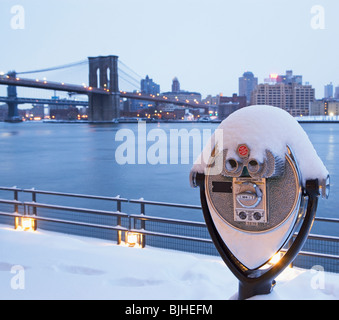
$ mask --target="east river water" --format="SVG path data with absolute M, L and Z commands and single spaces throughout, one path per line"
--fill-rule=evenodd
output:
M 190 188 L 188 176 L 193 162 L 193 147 L 189 147 L 190 155 L 187 164 L 183 162 L 179 151 L 177 164 L 170 158 L 178 152 L 176 145 L 171 144 L 170 129 L 183 129 L 192 130 L 203 137 L 203 132 L 213 132 L 219 124 L 207 123 L 154 123 L 146 125 L 147 134 L 152 130 L 166 135 L 167 163 L 157 164 L 152 164 L 148 161 L 147 153 L 158 140 L 150 141 L 145 145 L 143 140 L 138 138 L 138 124 L 118 124 L 102 125 L 29 122 L 13 124 L 1 122 L 0 127 L 0 186 L 26 188 L 32 188 L 44 190 L 107 196 L 114 196 L 119 195 L 124 198 L 135 199 L 143 198 L 147 200 L 188 204 L 200 204 L 199 190 Z M 317 216 L 339 218 L 338 190 L 339 152 L 339 124 L 333 123 L 310 123 L 302 125 L 330 173 L 331 179 L 331 192 L 329 200 L 319 200 Z M 159 211 L 152 208 L 146 213 L 171 218 L 188 220 L 203 221 L 202 213 L 198 210 L 188 213 L 177 210 L 168 211 L 164 208 Z M 134 148 L 134 155 L 132 149 L 122 154 L 135 160 L 128 164 L 119 164 L 120 160 L 116 158 L 117 150 L 127 140 L 117 141 L 117 132 L 135 135 Z M 318 232 L 334 235 L 339 235 L 338 227 L 334 226 L 330 227 L 320 226 Z M 127 204 L 126 210 L 131 210 Z M 71 203 L 75 205 L 82 205 L 77 203 Z

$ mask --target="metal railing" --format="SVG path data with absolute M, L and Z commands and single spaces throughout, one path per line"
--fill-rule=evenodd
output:
M 6 210 L 0 210 L 0 223 L 15 224 L 16 218 L 29 217 L 35 221 L 34 227 L 49 230 L 72 234 L 109 239 L 118 243 L 127 242 L 127 233 L 138 234 L 141 247 L 148 245 L 163 248 L 213 255 L 218 255 L 204 222 L 166 218 L 171 215 L 170 210 L 183 210 L 184 212 L 201 211 L 201 206 L 173 203 L 150 201 L 142 199 L 127 199 L 119 197 L 109 197 L 38 190 L 0 187 L 0 191 L 12 193 L 12 197 L 0 198 L 0 208 Z M 322 265 L 326 271 L 339 272 L 339 237 L 314 234 L 310 234 L 304 247 L 295 261 L 293 265 L 307 268 L 317 265 Z M 339 219 L 321 217 L 317 217 L 316 222 L 339 224 Z M 99 201 L 108 204 L 108 209 L 97 209 L 98 203 L 89 203 L 89 201 Z M 37 202 L 38 197 L 47 197 L 49 201 Z M 151 214 L 146 215 L 146 209 L 158 209 Z M 122 212 L 122 203 L 127 208 L 130 213 Z M 80 206 L 82 200 L 86 200 L 88 206 L 84 207 Z M 67 197 L 78 206 L 68 205 Z M 57 204 L 50 202 L 56 196 Z M 25 194 L 28 199 L 20 200 Z M 159 217 L 163 214 L 167 217 Z M 161 213 L 157 212 L 160 207 Z
M 119 197 L 108 197 L 89 195 L 66 193 L 29 189 L 20 189 L 16 187 L 8 188 L 4 187 L 0 187 L 0 191 L 12 191 L 14 195 L 14 200 L 6 199 L 0 199 L 0 204 L 10 205 L 14 205 L 14 213 L 0 211 L 0 215 L 9 218 L 14 218 L 14 225 L 15 223 L 15 218 L 32 218 L 36 221 L 35 226 L 35 230 L 40 222 L 44 222 L 75 226 L 109 230 L 116 232 L 116 239 L 118 244 L 121 244 L 122 233 L 128 231 L 128 229 L 122 225 L 123 219 L 128 220 L 129 218 L 126 213 L 121 212 L 122 203 L 127 202 L 129 200 Z M 102 210 L 70 206 L 37 202 L 37 195 L 43 195 L 74 198 L 79 199 L 96 200 L 112 202 L 116 202 L 116 210 Z M 73 220 L 68 218 L 65 214 L 65 212 L 71 212 L 73 217 L 75 213 L 80 213 L 88 217 L 89 215 L 100 216 L 105 216 L 115 218 L 115 225 L 101 224 L 94 221 L 88 222 L 82 221 L 82 219 Z M 31 195 L 31 201 L 19 201 L 19 193 L 26 193 Z M 54 214 L 49 216 L 44 214 L 48 210 L 53 210 Z M 45 223 L 41 228 L 54 230 L 53 228 L 49 228 Z M 38 209 L 44 209 L 39 211 L 41 214 L 38 215 Z M 56 212 L 61 212 L 58 214 L 54 213 Z M 62 218 L 57 217 L 58 215 Z M 68 230 L 63 230 L 67 232 Z

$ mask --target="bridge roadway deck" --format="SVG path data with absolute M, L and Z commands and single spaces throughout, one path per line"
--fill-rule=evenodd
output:
M 54 82 L 41 80 L 37 80 L 20 78 L 19 77 L 15 78 L 4 76 L 0 77 L 0 85 L 17 86 L 28 87 L 42 89 L 46 89 L 60 91 L 73 92 L 81 94 L 87 94 L 91 93 L 107 95 L 112 94 L 105 89 L 95 88 L 78 85 L 68 84 L 60 82 Z
M 43 80 L 38 80 L 19 78 L 20 77 L 15 78 L 7 76 L 0 76 L 0 85 L 28 87 L 42 89 L 46 89 L 60 91 L 72 92 L 80 94 L 84 94 L 88 95 L 92 93 L 94 94 L 109 95 L 114 93 L 102 88 L 94 88 L 83 85 L 84 86 L 78 85 L 68 84 L 60 82 L 54 82 Z M 119 92 L 120 97 L 125 98 L 148 101 L 157 103 L 161 103 L 178 105 L 193 108 L 202 108 L 208 111 L 209 105 L 202 104 L 185 100 L 185 101 L 177 99 L 169 99 L 168 97 L 160 95 L 161 96 L 149 95 L 145 94 L 128 92 L 124 91 Z

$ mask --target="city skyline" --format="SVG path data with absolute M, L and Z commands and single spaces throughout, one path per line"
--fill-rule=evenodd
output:
M 307 0 L 301 0 L 296 3 L 289 0 L 282 3 L 273 3 L 267 0 L 256 1 L 242 0 L 235 3 L 215 0 L 209 1 L 161 1 L 149 0 L 145 2 L 133 1 L 83 1 L 80 6 L 78 1 L 26 1 L 18 4 L 24 9 L 24 23 L 16 26 L 18 13 L 13 8 L 16 3 L 10 0 L 5 0 L 1 2 L 0 25 L 1 34 L 7 49 L 1 53 L 0 70 L 6 72 L 13 69 L 19 71 L 65 64 L 92 56 L 114 54 L 139 74 L 148 74 L 166 91 L 170 91 L 171 79 L 176 76 L 185 90 L 201 92 L 203 96 L 222 94 L 229 96 L 238 91 L 238 77 L 250 69 L 261 82 L 270 73 L 280 74 L 291 68 L 297 74 L 303 74 L 305 82 L 309 82 L 316 90 L 316 97 L 321 99 L 325 84 L 332 82 L 336 86 L 339 82 L 339 67 L 335 65 L 336 59 L 335 40 L 339 22 L 336 18 L 339 4 L 326 0 L 320 6 Z M 149 31 L 140 31 L 139 25 L 147 25 Z M 322 50 L 332 44 L 334 50 Z

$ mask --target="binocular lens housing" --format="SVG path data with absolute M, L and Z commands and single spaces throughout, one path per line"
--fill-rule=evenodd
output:
M 256 173 L 260 170 L 260 166 L 257 160 L 253 159 L 250 159 L 248 163 L 247 168 L 250 173 Z
M 239 167 L 238 161 L 236 159 L 232 158 L 231 158 L 227 160 L 226 161 L 225 166 L 227 171 L 232 172 L 236 172 Z

